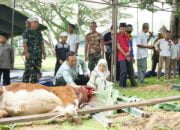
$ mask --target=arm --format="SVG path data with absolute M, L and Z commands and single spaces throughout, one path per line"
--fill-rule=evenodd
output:
M 99 35 L 100 45 L 101 53 L 101 57 L 104 58 L 104 44 L 103 37 L 99 32 L 98 37 Z
M 66 84 L 74 86 L 75 85 L 76 85 L 69 71 L 68 70 L 64 70 L 62 74 L 63 77 L 66 83 Z
M 42 43 L 42 44 L 41 48 L 42 46 L 42 51 L 43 59 L 46 59 L 46 55 L 44 43 Z
M 103 43 L 105 45 L 107 45 L 112 43 L 112 40 L 108 41 L 105 42 L 104 40 Z
M 12 70 L 14 67 L 14 50 L 11 46 L 10 55 L 11 67 Z
M 23 49 L 25 50 L 23 50 L 25 57 L 25 59 L 29 59 L 30 57 L 30 55 L 28 51 L 28 36 L 27 31 L 25 31 L 22 36 L 23 38 Z
M 88 35 L 86 35 L 85 42 L 85 59 L 87 62 L 88 56 Z
M 83 71 L 83 73 L 88 73 L 88 68 L 86 63 L 83 59 L 79 58 L 79 61 Z
M 117 48 L 126 58 L 127 56 L 127 55 L 121 47 L 120 44 L 117 44 Z
M 102 58 L 104 58 L 104 47 L 103 40 L 100 41 L 101 54 Z
M 141 37 L 143 36 L 139 35 L 137 37 L 137 47 L 144 48 L 152 49 L 152 46 L 150 45 L 144 45 L 144 43 L 142 43 L 143 41 Z
M 76 41 L 75 46 L 76 44 L 75 51 L 76 55 L 78 52 L 79 44 L 80 40 L 79 42 L 79 38 L 80 37 L 76 36 Z

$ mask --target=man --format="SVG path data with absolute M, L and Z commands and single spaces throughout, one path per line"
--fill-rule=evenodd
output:
M 137 86 L 137 85 L 134 75 L 134 70 L 133 65 L 135 62 L 133 51 L 133 42 L 131 32 L 132 34 L 133 28 L 131 24 L 128 24 L 127 27 L 126 31 L 129 35 L 130 39 L 129 46 L 130 44 L 130 51 L 131 49 L 130 54 L 130 61 L 127 62 L 128 71 L 128 75 L 132 86 Z
M 68 52 L 66 56 L 66 60 L 61 66 L 57 72 L 55 78 L 55 85 L 71 85 L 73 87 L 78 87 L 78 85 L 86 85 L 89 79 L 88 73 L 88 69 L 86 64 L 85 61 L 80 58 L 77 57 L 75 53 L 76 52 L 69 51 L 71 52 Z
M 77 54 L 78 54 L 79 42 L 79 36 L 75 34 L 75 25 L 73 24 L 69 24 L 68 29 L 68 33 L 69 31 L 67 42 L 70 46 L 70 51 L 72 51 L 76 53 Z
M 111 61 L 112 47 L 112 33 L 113 29 L 112 31 L 113 26 L 111 26 L 110 31 L 105 34 L 103 38 L 105 47 L 105 52 L 106 60 L 108 64 L 108 68 L 111 73 Z
M 104 56 L 103 42 L 103 38 L 101 34 L 98 32 L 96 30 L 97 27 L 96 22 L 91 22 L 90 24 L 90 28 L 91 32 L 86 35 L 85 42 L 86 40 L 85 49 L 85 58 L 86 62 L 88 59 L 88 66 L 91 72 L 93 70 L 100 58 Z
M 41 73 L 40 71 L 41 67 L 42 58 L 45 59 L 46 57 L 45 48 L 44 46 L 42 34 L 37 30 L 39 26 L 38 18 L 31 18 L 29 19 L 28 19 L 30 26 L 27 30 L 24 31 L 23 35 L 24 53 L 26 61 L 25 62 L 25 69 L 23 77 L 23 82 L 26 82 L 37 83 L 40 77 Z
M 165 36 L 165 38 L 159 40 L 155 45 L 156 50 L 160 52 L 159 55 L 159 61 L 158 70 L 157 77 L 159 81 L 160 79 L 161 71 L 164 63 L 165 61 L 165 80 L 169 80 L 169 78 L 170 78 L 168 74 L 170 70 L 170 62 L 171 52 L 171 48 L 173 45 L 174 44 L 172 40 L 171 39 L 171 33 L 170 31 L 166 31 Z
M 126 32 L 126 23 L 120 23 L 119 30 L 120 28 L 120 31 L 117 36 L 117 43 L 118 41 L 117 45 L 118 53 L 117 52 L 118 56 L 118 60 L 120 67 L 119 66 L 120 70 L 120 73 L 119 78 L 120 76 L 119 82 L 120 80 L 120 86 L 122 87 L 126 87 L 127 71 L 128 70 L 127 66 L 127 62 L 130 61 L 130 45 L 129 47 L 130 38 L 128 34 Z
M 138 77 L 138 81 L 139 83 L 143 83 L 144 81 L 145 74 L 147 67 L 147 61 L 148 53 L 148 49 L 150 49 L 154 48 L 150 45 L 148 45 L 148 39 L 151 39 L 147 37 L 147 33 L 149 32 L 149 25 L 148 23 L 144 23 L 142 29 L 142 31 L 139 35 L 138 33 L 137 40 L 137 61 Z

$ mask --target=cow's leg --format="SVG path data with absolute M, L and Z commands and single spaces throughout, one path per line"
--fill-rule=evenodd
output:
M 7 117 L 8 115 L 7 111 L 3 110 L 0 110 L 0 118 Z

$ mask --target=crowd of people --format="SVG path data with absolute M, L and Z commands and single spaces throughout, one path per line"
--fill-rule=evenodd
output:
M 85 45 L 84 52 L 85 58 L 83 59 L 78 56 L 79 41 L 79 36 L 75 32 L 76 26 L 73 24 L 69 24 L 67 31 L 60 34 L 59 41 L 55 46 L 56 62 L 54 72 L 54 85 L 70 85 L 74 87 L 78 87 L 78 85 L 87 85 L 95 88 L 104 81 L 108 80 L 111 73 L 112 44 L 113 26 L 111 26 L 110 31 L 103 36 L 101 33 L 97 32 L 97 25 L 94 21 L 90 23 L 90 31 L 85 37 Z M 142 32 L 137 35 L 137 39 L 136 43 L 133 43 L 132 36 L 131 34 L 133 30 L 132 24 L 120 23 L 119 28 L 117 35 L 117 76 L 119 80 L 119 86 L 126 87 L 127 86 L 126 81 L 128 76 L 132 86 L 136 86 L 144 82 L 145 75 L 147 68 L 148 49 L 153 50 L 152 63 L 152 73 L 154 74 L 158 62 L 157 76 L 157 80 L 160 80 L 161 72 L 165 62 L 165 80 L 171 80 L 171 70 L 173 70 L 173 79 L 176 79 L 176 74 L 177 64 L 180 60 L 180 37 L 176 37 L 173 39 L 171 39 L 171 32 L 167 30 L 164 32 L 159 32 L 157 39 L 152 43 L 148 43 L 153 35 L 149 31 L 149 24 L 145 22 L 142 26 Z M 41 76 L 41 70 L 42 59 L 46 58 L 45 48 L 42 35 L 40 31 L 38 30 L 39 26 L 39 22 L 37 18 L 29 18 L 26 23 L 27 28 L 22 35 L 23 37 L 23 43 L 24 49 L 23 53 L 25 57 L 25 70 L 23 76 L 23 82 L 37 83 Z M 12 69 L 14 64 L 14 53 L 12 48 L 8 43 L 7 45 L 8 35 L 5 33 L 0 33 L 0 77 L 3 72 L 3 85 L 7 85 L 10 84 L 10 69 Z M 137 61 L 137 69 L 138 73 L 136 82 L 133 65 L 135 62 L 135 58 Z M 137 48 L 137 53 L 134 57 L 133 44 L 136 44 Z M 97 78 L 101 76 L 101 79 Z

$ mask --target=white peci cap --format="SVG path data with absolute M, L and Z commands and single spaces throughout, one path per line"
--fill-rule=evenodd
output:
M 68 33 L 67 32 L 63 32 L 59 35 L 62 36 L 68 36 Z
M 33 18 L 29 18 L 28 17 L 27 22 L 34 22 L 35 21 L 39 22 L 39 19 L 36 17 L 31 17 Z

